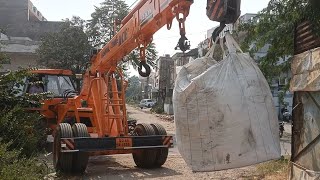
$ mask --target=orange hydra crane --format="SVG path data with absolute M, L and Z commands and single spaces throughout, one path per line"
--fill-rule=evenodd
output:
M 53 147 L 53 159 L 55 170 L 67 173 L 73 172 L 80 173 L 85 171 L 89 156 L 119 154 L 126 154 L 131 153 L 137 166 L 143 168 L 153 168 L 162 166 L 166 161 L 168 154 L 168 148 L 172 146 L 172 136 L 167 135 L 166 130 L 160 124 L 139 124 L 135 126 L 133 131 L 129 132 L 125 100 L 125 91 L 126 85 L 121 72 L 117 67 L 118 63 L 135 48 L 140 48 L 140 61 L 139 74 L 145 77 L 150 75 L 150 68 L 145 61 L 145 51 L 147 46 L 152 40 L 152 35 L 165 25 L 170 29 L 174 18 L 178 21 L 181 37 L 177 45 L 182 51 L 186 51 L 189 47 L 186 36 L 185 21 L 189 13 L 193 0 L 141 0 L 122 21 L 120 29 L 106 45 L 92 56 L 91 65 L 83 77 L 83 85 L 79 95 L 75 92 L 69 77 L 72 73 L 67 70 L 40 70 L 34 71 L 46 82 L 44 85 L 45 91 L 54 91 L 55 98 L 44 101 L 39 111 L 43 114 L 52 130 L 54 138 Z M 213 36 L 216 37 L 227 23 L 234 23 L 240 15 L 240 0 L 207 0 L 207 15 L 211 20 L 220 22 L 222 28 L 217 28 Z

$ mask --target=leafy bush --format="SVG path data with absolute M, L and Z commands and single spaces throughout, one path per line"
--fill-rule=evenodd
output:
M 41 115 L 36 112 L 27 112 L 26 109 L 31 106 L 39 106 L 40 100 L 44 98 L 45 95 L 22 95 L 19 87 L 24 83 L 23 78 L 31 76 L 28 70 L 22 70 L 15 72 L 10 72 L 1 76 L 0 77 L 0 123 L 0 179 L 41 179 L 44 177 L 45 167 L 34 158 L 42 149 L 46 139 L 45 132 L 45 127 L 41 125 Z
M 21 70 L 14 72 L 10 72 L 4 75 L 0 76 L 0 111 L 1 115 L 0 120 L 0 137 L 4 143 L 11 143 L 8 147 L 10 151 L 11 150 L 15 149 L 20 151 L 20 155 L 24 157 L 30 157 L 37 154 L 41 150 L 42 146 L 46 139 L 45 132 L 45 127 L 41 125 L 41 115 L 36 112 L 27 112 L 26 109 L 31 106 L 39 106 L 39 101 L 44 97 L 41 95 L 17 95 L 22 91 L 18 87 L 22 85 L 24 78 L 30 75 L 28 70 Z
M 45 127 L 41 125 L 41 116 L 36 113 L 28 113 L 21 107 L 18 105 L 9 110 L 0 117 L 0 136 L 3 142 L 11 142 L 9 149 L 15 149 L 20 150 L 22 156 L 31 157 L 41 151 L 44 146 L 46 140 L 45 131 Z
M 9 144 L 1 144 L 0 142 L 0 179 L 10 180 L 35 179 L 41 179 L 44 177 L 45 173 L 45 168 L 43 164 L 38 162 L 36 159 L 32 159 L 20 158 L 20 156 L 21 152 L 17 150 L 11 150 L 13 151 L 8 150 L 11 145 Z

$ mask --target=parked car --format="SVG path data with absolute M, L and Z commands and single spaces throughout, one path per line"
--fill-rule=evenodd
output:
M 140 101 L 139 107 L 142 109 L 145 107 L 150 108 L 154 106 L 155 105 L 155 101 L 154 101 L 150 99 L 144 99 Z

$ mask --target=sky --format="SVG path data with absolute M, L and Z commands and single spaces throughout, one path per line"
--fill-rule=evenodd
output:
M 91 13 L 94 12 L 94 6 L 100 6 L 98 5 L 105 0 L 35 0 L 31 0 L 33 3 L 48 21 L 60 21 L 63 19 L 70 18 L 73 16 L 78 16 L 83 19 L 87 20 L 91 18 Z M 218 25 L 218 23 L 209 20 L 206 15 L 206 0 L 195 0 L 193 5 L 191 6 L 190 13 L 186 21 L 186 29 L 187 37 L 191 43 L 191 48 L 196 48 L 201 41 L 205 40 L 207 32 L 207 30 L 212 28 Z M 157 32 L 154 36 L 154 42 L 156 45 L 159 57 L 168 54 L 172 55 L 178 51 L 173 50 L 180 38 L 178 25 L 175 20 L 172 25 L 172 29 L 169 31 L 164 27 Z M 250 13 L 256 13 L 266 7 L 269 1 L 270 0 L 242 0 L 241 5 L 241 14 Z M 124 0 L 130 6 L 137 0 Z

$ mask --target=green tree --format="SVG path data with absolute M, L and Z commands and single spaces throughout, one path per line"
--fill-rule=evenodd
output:
M 92 18 L 88 22 L 87 27 L 87 31 L 86 31 L 93 46 L 99 48 L 107 43 L 111 40 L 114 35 L 114 30 L 119 31 L 120 27 L 121 20 L 129 13 L 129 8 L 127 4 L 126 4 L 124 0 L 106 0 L 100 4 L 100 7 L 95 7 L 95 12 L 91 14 Z M 157 52 L 154 43 L 150 43 L 147 47 L 146 52 L 146 60 L 149 65 L 153 67 L 156 65 L 153 61 L 155 61 L 157 57 Z M 138 49 L 134 49 L 128 56 L 124 58 L 124 63 L 129 61 L 131 65 L 135 68 L 137 68 L 139 64 L 140 51 Z M 115 24 L 117 25 L 115 29 Z
M 140 99 L 141 91 L 142 91 L 139 78 L 137 76 L 133 76 L 128 79 L 128 87 L 126 91 L 126 96 L 127 102 L 138 102 Z
M 95 6 L 95 12 L 93 12 L 91 16 L 91 20 L 88 21 L 87 28 L 87 33 L 90 38 L 90 41 L 94 47 L 98 47 L 104 45 L 110 41 L 114 35 L 114 23 L 119 24 L 119 23 L 129 12 L 129 8 L 127 4 L 126 4 L 124 0 L 106 0 L 100 4 L 100 7 Z M 119 26 L 117 26 L 116 31 L 120 30 L 119 29 Z
M 318 9 L 320 3 L 316 0 L 271 0 L 266 8 L 261 11 L 253 21 L 241 25 L 240 30 L 241 31 L 245 32 L 246 36 L 242 45 L 243 50 L 250 50 L 251 54 L 256 52 L 266 45 L 269 45 L 269 49 L 265 57 L 259 59 L 260 64 L 258 64 L 268 80 L 272 79 L 275 77 L 279 77 L 282 72 L 287 72 L 290 68 L 291 61 L 294 53 L 294 33 L 295 25 L 303 20 L 307 20 L 311 21 L 317 30 L 314 32 L 320 32 L 320 23 L 319 19 L 320 15 L 320 11 Z M 280 59 L 288 60 L 283 63 L 279 63 Z
M 60 31 L 56 33 L 50 33 L 41 39 L 41 43 L 37 52 L 40 58 L 40 64 L 41 64 L 48 68 L 56 68 L 69 69 L 76 73 L 84 73 L 87 67 L 87 63 L 90 61 L 90 57 L 91 47 L 89 43 L 87 35 L 84 33 L 85 21 L 78 17 L 74 17 L 70 20 L 66 19 L 64 24 Z

